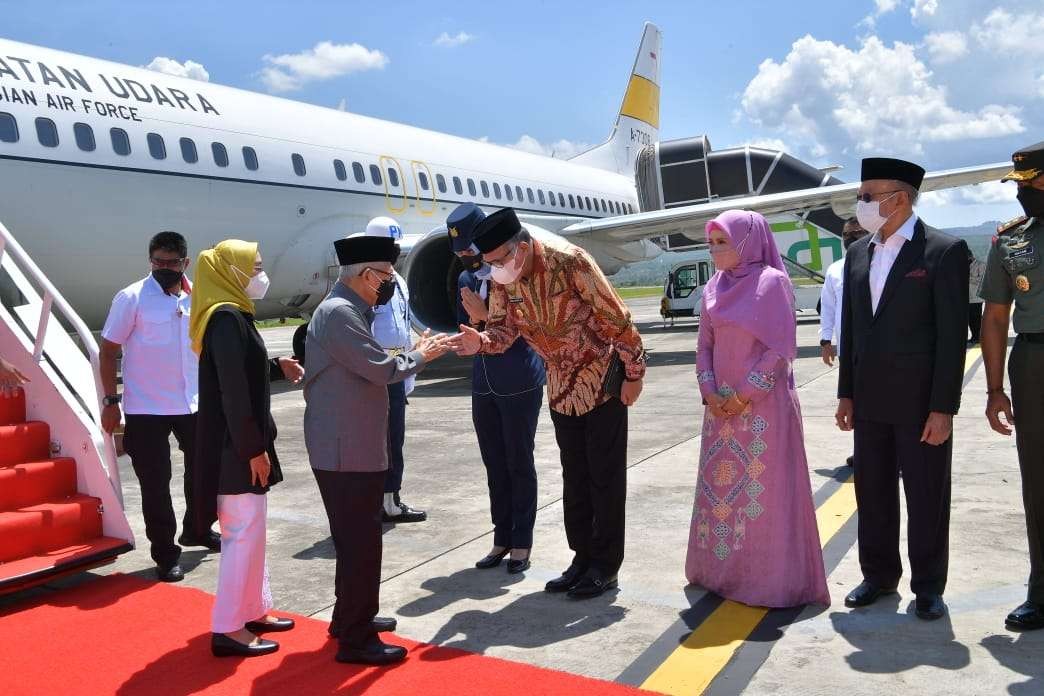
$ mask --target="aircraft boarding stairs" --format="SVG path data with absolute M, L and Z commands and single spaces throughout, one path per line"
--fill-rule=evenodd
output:
M 0 354 L 31 380 L 12 394 L 0 394 L 0 594 L 5 594 L 114 561 L 118 555 L 134 548 L 134 537 L 124 513 L 114 441 L 100 430 L 101 388 L 98 345 L 89 329 L 1 223 L 0 226 Z M 82 349 L 68 332 L 76 334 Z

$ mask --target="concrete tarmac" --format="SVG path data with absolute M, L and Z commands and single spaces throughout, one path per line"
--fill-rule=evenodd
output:
M 542 412 L 536 444 L 539 504 L 531 569 L 522 576 L 472 567 L 492 545 L 486 481 L 471 422 L 469 364 L 449 356 L 422 374 L 408 407 L 404 501 L 428 512 L 428 522 L 385 527 L 381 614 L 398 617 L 402 636 L 593 677 L 639 684 L 674 650 L 692 627 L 679 631 L 679 621 L 706 593 L 686 585 L 683 570 L 697 471 L 702 412 L 695 374 L 696 323 L 690 319 L 667 329 L 659 322 L 657 297 L 629 302 L 651 355 L 643 396 L 630 411 L 627 546 L 618 591 L 581 603 L 543 592 L 543 585 L 571 562 L 562 525 L 560 465 L 550 417 Z M 861 580 L 852 521 L 831 542 L 839 561 L 829 578 L 833 606 L 807 609 L 770 637 L 745 642 L 705 693 L 792 694 L 1044 694 L 1044 631 L 1019 635 L 1004 630 L 1004 615 L 1023 600 L 1028 565 L 1015 442 L 992 433 L 984 420 L 985 382 L 981 365 L 971 369 L 961 415 L 956 419 L 948 618 L 928 624 L 913 617 L 905 577 L 898 596 L 855 612 L 842 606 L 845 593 Z M 286 479 L 269 494 L 268 559 L 276 608 L 329 619 L 333 601 L 334 551 L 319 494 L 308 464 L 301 427 L 304 404 L 300 389 L 275 386 L 272 410 L 281 432 L 277 445 Z M 812 490 L 835 484 L 853 441 L 834 427 L 836 371 L 819 360 L 817 317 L 799 319 L 796 376 L 802 406 Z M 128 460 L 121 460 L 128 516 L 138 538 L 138 548 L 97 573 L 122 572 L 154 577 L 142 523 L 137 485 Z M 214 593 L 219 555 L 186 548 L 183 557 L 187 585 Z M 290 354 L 291 328 L 264 331 L 271 356 Z M 178 460 L 173 488 L 178 519 L 183 509 Z

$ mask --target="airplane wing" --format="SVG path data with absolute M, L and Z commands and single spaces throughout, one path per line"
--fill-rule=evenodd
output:
M 563 236 L 585 238 L 612 243 L 622 243 L 677 233 L 682 234 L 697 242 L 703 242 L 705 224 L 727 210 L 738 209 L 752 210 L 767 215 L 789 213 L 799 214 L 816 209 L 831 206 L 838 210 L 853 210 L 860 182 L 847 183 L 764 195 L 750 195 L 717 200 L 712 202 L 594 220 L 586 220 L 563 227 L 558 233 Z M 1009 162 L 926 173 L 920 192 L 926 192 L 998 180 L 1011 169 Z

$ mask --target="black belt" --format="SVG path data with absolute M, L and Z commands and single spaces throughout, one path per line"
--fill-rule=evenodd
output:
M 1044 333 L 1018 333 L 1018 338 L 1027 342 L 1037 344 L 1044 344 Z

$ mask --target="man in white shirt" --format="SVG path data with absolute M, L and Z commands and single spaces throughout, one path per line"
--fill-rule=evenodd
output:
M 389 407 L 388 430 L 388 467 L 385 483 L 383 506 L 383 521 L 390 523 L 421 522 L 426 520 L 426 512 L 414 509 L 401 501 L 400 493 L 404 471 L 405 422 L 407 398 L 415 387 L 415 377 L 411 376 L 405 380 L 388 385 Z M 386 281 L 390 295 L 385 303 L 374 306 L 372 333 L 380 345 L 392 355 L 408 354 L 412 348 L 412 331 L 408 288 L 404 279 L 393 269 L 393 277 Z M 369 222 L 365 231 L 366 236 L 387 237 L 399 242 L 402 236 L 402 229 L 394 219 L 387 217 L 378 217 Z
M 184 274 L 189 264 L 186 240 L 176 232 L 160 232 L 149 243 L 150 274 L 116 294 L 102 333 L 101 372 L 106 394 L 102 416 L 102 429 L 111 434 L 121 421 L 120 402 L 125 415 L 124 446 L 140 484 L 143 518 L 159 580 L 175 583 L 185 576 L 179 564 L 181 549 L 175 542 L 177 526 L 169 487 L 172 474 L 169 437 L 173 432 L 184 458 L 184 490 L 186 505 L 182 534 L 178 541 L 185 546 L 203 546 L 214 551 L 220 550 L 220 537 L 212 531 L 207 538 L 197 539 L 189 536 L 194 512 L 192 486 L 198 392 L 198 358 L 192 349 L 189 334 L 191 289 Z M 117 394 L 116 366 L 121 349 L 123 354 L 122 369 L 124 394 Z
M 831 264 L 826 271 L 824 285 L 821 292 L 820 313 L 820 343 L 823 362 L 832 367 L 837 354 L 837 348 L 840 341 L 844 267 L 845 259 L 841 258 Z M 853 243 L 867 234 L 854 217 L 845 222 L 842 232 L 842 243 L 846 252 Z

